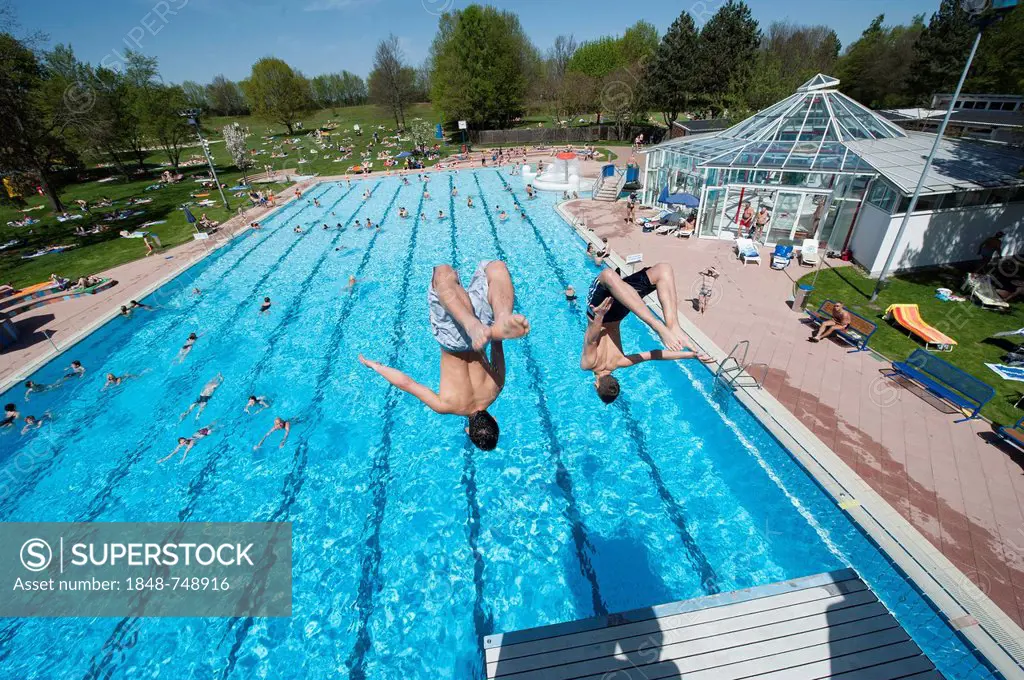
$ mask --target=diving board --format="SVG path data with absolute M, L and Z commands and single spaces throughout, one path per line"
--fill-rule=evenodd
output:
M 835 677 L 844 680 L 894 680 L 901 677 L 916 680 L 942 680 L 942 675 L 852 568 L 802 578 L 606 616 L 484 637 L 486 678 L 514 680 L 576 680 L 685 678 L 689 680 L 739 680 L 743 678 L 769 678 L 773 680 L 816 680 Z

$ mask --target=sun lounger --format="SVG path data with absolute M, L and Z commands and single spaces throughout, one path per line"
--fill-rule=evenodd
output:
M 679 229 L 679 224 L 665 224 L 658 227 L 654 232 L 655 234 L 662 235 L 671 235 Z
M 688 225 L 684 222 L 685 223 L 681 224 L 675 234 L 679 238 L 689 238 L 694 234 L 694 230 L 693 226 Z
M 951 351 L 958 343 L 924 321 L 920 315 L 918 304 L 893 304 L 886 309 L 885 317 L 907 330 L 909 334 L 919 337 L 924 343 L 927 350 Z
M 997 294 L 993 282 L 991 275 L 985 274 L 972 274 L 967 275 L 963 288 L 965 291 L 969 292 L 972 298 L 978 301 L 979 304 L 984 307 L 1004 310 L 1009 308 L 1010 305 Z
M 820 256 L 818 248 L 818 242 L 814 239 L 805 239 L 802 243 L 800 250 L 800 263 L 806 266 L 814 266 L 818 264 L 820 260 Z
M 738 258 L 745 264 L 749 262 L 755 262 L 760 265 L 760 258 L 758 249 L 751 239 L 743 238 L 738 238 L 735 240 Z
M 793 246 L 783 245 L 776 245 L 771 261 L 771 267 L 774 269 L 784 269 L 790 264 L 793 254 Z

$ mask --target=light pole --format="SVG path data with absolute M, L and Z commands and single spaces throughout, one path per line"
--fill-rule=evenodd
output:
M 216 173 L 215 167 L 209 152 L 209 147 L 207 142 L 202 135 L 199 123 L 199 115 L 200 111 L 197 109 L 189 109 L 180 114 L 187 119 L 190 124 L 194 126 L 209 167 L 213 180 L 216 184 L 225 209 L 230 211 L 230 206 Z
M 875 302 L 885 282 L 912 214 L 915 208 L 947 126 L 979 46 L 985 24 L 981 23 L 979 27 L 968 58 L 955 90 L 951 98 L 945 115 L 937 130 L 931 150 L 925 161 L 920 177 L 906 210 L 884 265 L 870 299 L 871 302 Z M 961 5 L 965 12 L 975 18 L 989 7 L 989 0 L 961 0 Z

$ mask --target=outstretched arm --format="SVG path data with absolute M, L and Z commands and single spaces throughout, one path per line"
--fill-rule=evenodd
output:
M 182 444 L 179 443 L 171 453 L 167 456 L 163 458 L 158 460 L 157 463 L 162 463 L 174 456 L 181 448 Z
M 398 370 L 368 359 L 360 355 L 359 359 L 362 364 L 374 370 L 390 383 L 399 389 L 406 392 L 419 399 L 430 408 L 438 413 L 449 413 L 450 409 L 444 404 L 439 395 L 422 384 L 418 383 L 402 372 Z
M 286 421 L 284 425 L 284 434 L 278 448 L 283 448 L 287 440 L 288 436 L 290 432 L 290 422 Z

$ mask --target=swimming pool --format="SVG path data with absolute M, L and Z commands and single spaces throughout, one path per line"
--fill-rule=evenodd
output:
M 0 677 L 165 677 L 371 678 L 479 677 L 481 636 L 743 588 L 853 565 L 949 679 L 994 677 L 739 402 L 717 390 L 708 369 L 692 362 L 641 365 L 622 376 L 623 395 L 611 408 L 601 404 L 577 363 L 585 320 L 582 303 L 567 304 L 561 292 L 569 282 L 582 292 L 597 273 L 547 195 L 527 202 L 519 179 L 488 171 L 432 175 L 430 201 L 395 178 L 319 186 L 307 193 L 322 205 L 289 204 L 245 237 L 183 274 L 145 301 L 159 308 L 113 321 L 31 377 L 35 382 L 53 383 L 73 358 L 82 361 L 89 374 L 30 400 L 21 413 L 53 412 L 56 419 L 24 437 L 2 435 L 0 458 L 8 491 L 0 500 L 0 520 L 9 521 L 293 521 L 293 616 L 289 619 L 21 619 L 0 621 Z M 397 366 L 428 385 L 438 384 L 438 350 L 427 326 L 426 291 L 434 264 L 452 262 L 468 277 L 479 259 L 504 258 L 516 283 L 517 307 L 533 324 L 528 339 L 507 344 L 508 384 L 491 411 L 503 428 L 498 449 L 482 453 L 468 444 L 458 418 L 437 416 L 357 363 L 358 353 Z M 180 463 L 155 464 L 173 448 L 176 439 L 215 419 L 219 426 Z M 199 423 L 177 418 L 218 371 L 225 378 Z M 272 439 L 257 453 L 252 449 L 276 415 L 300 418 L 283 450 Z M 657 339 L 631 318 L 622 331 L 627 349 L 654 347 Z M 498 220 L 498 208 L 512 208 L 508 185 L 524 203 L 529 219 Z M 269 396 L 273 408 L 253 417 L 242 413 L 248 394 Z M 138 373 L 151 371 L 103 393 L 103 373 Z M 183 365 L 172 363 L 187 334 L 202 334 Z M 367 217 L 385 226 L 378 232 L 350 228 Z M 3 397 L 20 403 L 25 390 L 15 387 Z M 257 313 L 264 296 L 274 301 L 268 314 Z M 346 231 L 322 230 L 322 223 L 351 225 Z M 343 290 L 350 274 L 359 280 L 353 292 Z M 399 206 L 414 216 L 399 220 Z

